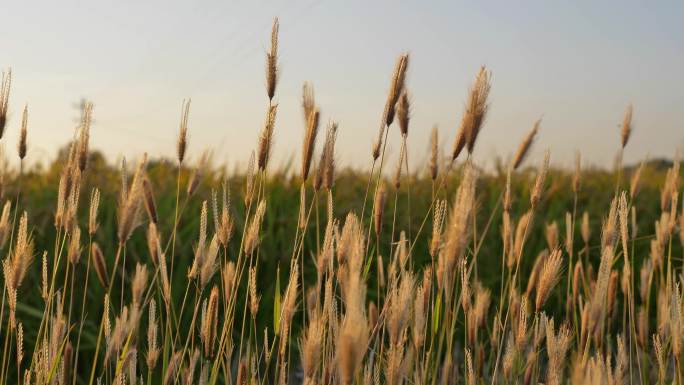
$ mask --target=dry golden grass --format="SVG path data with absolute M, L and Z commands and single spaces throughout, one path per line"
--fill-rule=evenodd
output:
M 278 19 L 274 20 L 266 65 L 267 116 L 247 169 L 242 200 L 232 201 L 229 180 L 224 179 L 209 197 L 202 197 L 200 185 L 209 161 L 204 157 L 190 175 L 184 165 L 187 153 L 191 101 L 183 102 L 177 147 L 175 208 L 169 211 L 157 203 L 146 154 L 141 157 L 130 180 L 124 162 L 118 193 L 93 187 L 86 208 L 80 193 L 89 172 L 89 143 L 93 106 L 85 105 L 81 124 L 60 171 L 54 214 L 54 248 L 35 250 L 36 238 L 46 234 L 29 221 L 30 201 L 8 198 L 0 217 L 0 247 L 5 249 L 0 329 L 2 352 L 0 384 L 268 384 L 447 384 L 522 383 L 573 384 L 682 383 L 683 320 L 682 315 L 682 259 L 673 252 L 684 240 L 684 205 L 678 204 L 681 186 L 678 160 L 667 171 L 655 212 L 644 210 L 655 205 L 636 200 L 646 170 L 642 164 L 625 184 L 618 172 L 612 201 L 605 204 L 600 234 L 593 234 L 588 212 L 578 204 L 583 182 L 579 153 L 574 172 L 567 176 L 572 198 L 558 218 L 546 217 L 543 204 L 558 197 L 548 181 L 550 154 L 548 150 L 531 184 L 520 169 L 541 126 L 537 120 L 498 181 L 501 191 L 494 205 L 484 205 L 481 190 L 483 172 L 471 158 L 455 162 L 464 148 L 472 155 L 488 112 L 492 73 L 481 66 L 470 89 L 451 153 L 442 160 L 436 128 L 431 131 L 427 171 L 430 195 L 411 195 L 414 179 L 407 166 L 411 102 L 406 83 L 409 55 L 403 54 L 396 60 L 378 137 L 369 153 L 370 168 L 360 211 L 336 217 L 336 122 L 330 121 L 316 158 L 320 114 L 311 83 L 304 83 L 302 102 L 304 127 L 301 168 L 296 180 L 299 204 L 293 237 L 281 251 L 287 264 L 276 268 L 274 292 L 264 291 L 262 271 L 274 271 L 262 253 L 264 245 L 274 241 L 264 224 L 276 202 L 269 178 L 269 161 L 276 136 L 276 95 L 278 79 Z M 387 136 L 396 120 L 402 142 L 391 185 L 385 180 Z M 492 261 L 480 255 L 484 242 L 500 246 L 500 280 L 482 275 Z M 410 201 L 398 197 L 427 199 L 420 223 L 397 221 L 397 212 L 410 211 Z M 18 152 L 22 166 L 15 181 L 21 184 L 29 140 L 28 107 L 24 108 Z M 5 73 L 0 88 L 0 138 L 6 126 L 12 72 Z M 633 129 L 631 104 L 623 119 L 618 150 L 621 156 Z M 31 308 L 26 278 L 34 269 L 42 308 Z M 116 228 L 107 234 L 99 211 L 116 206 Z M 637 216 L 644 213 L 654 225 L 645 235 L 638 235 Z M 192 218 L 198 225 L 180 230 L 179 224 Z M 635 246 L 642 239 L 650 243 L 650 252 Z M 192 244 L 192 255 L 179 252 L 183 244 Z M 194 201 L 201 202 L 197 213 L 185 209 Z M 33 263 L 36 250 L 42 252 L 40 263 Z

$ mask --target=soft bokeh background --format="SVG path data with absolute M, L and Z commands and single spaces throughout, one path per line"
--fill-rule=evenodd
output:
M 408 83 L 412 98 L 413 119 L 410 134 L 411 164 L 420 165 L 432 124 L 438 124 L 447 149 L 451 146 L 468 87 L 481 63 L 493 70 L 492 111 L 479 140 L 477 157 L 490 164 L 496 154 L 510 154 L 536 118 L 543 117 L 542 132 L 531 159 L 539 159 L 545 147 L 551 148 L 555 164 L 570 165 L 575 150 L 581 148 L 585 159 L 596 166 L 610 166 L 619 141 L 619 124 L 626 104 L 635 104 L 635 133 L 625 155 L 627 163 L 646 157 L 671 156 L 684 145 L 684 77 L 680 74 L 684 65 L 684 4 L 680 1 L 471 2 L 367 1 L 140 1 L 128 0 L 115 2 L 49 1 L 6 2 L 2 7 L 0 68 L 13 67 L 14 73 L 8 141 L 15 144 L 24 102 L 30 105 L 29 162 L 54 160 L 55 150 L 73 135 L 79 100 L 86 98 L 95 103 L 92 143 L 112 161 L 121 156 L 133 157 L 143 152 L 173 156 L 182 99 L 193 98 L 190 125 L 190 156 L 197 156 L 202 149 L 213 149 L 217 161 L 234 165 L 247 162 L 265 114 L 264 65 L 272 18 L 278 16 L 281 22 L 280 49 L 281 80 L 275 97 L 280 104 L 276 130 L 275 162 L 283 163 L 297 156 L 303 130 L 300 106 L 301 83 L 312 80 L 325 120 L 332 118 L 340 122 L 338 154 L 344 164 L 367 168 L 395 57 L 404 50 L 412 53 Z M 399 149 L 394 141 L 390 152 L 395 156 Z

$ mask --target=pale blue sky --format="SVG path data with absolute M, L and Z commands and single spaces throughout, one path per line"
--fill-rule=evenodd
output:
M 368 167 L 371 141 L 375 138 L 394 60 L 403 50 L 412 54 L 407 83 L 413 100 L 409 148 L 410 160 L 415 164 L 422 162 L 432 124 L 438 124 L 446 150 L 451 147 L 469 85 L 481 63 L 492 69 L 491 113 L 483 129 L 476 150 L 479 159 L 490 163 L 496 154 L 509 156 L 537 117 L 543 116 L 542 130 L 532 158 L 537 159 L 548 146 L 556 163 L 570 165 L 575 149 L 581 149 L 586 160 L 597 165 L 610 165 L 619 143 L 619 124 L 626 104 L 633 102 L 635 131 L 625 155 L 630 162 L 646 156 L 670 156 L 684 147 L 684 1 L 533 1 L 433 2 L 345 1 L 335 2 L 304 0 L 273 2 L 251 1 L 13 1 L 2 5 L 0 68 L 13 67 L 14 74 L 7 150 L 14 152 L 22 105 L 29 102 L 29 159 L 52 160 L 55 148 L 71 138 L 77 112 L 73 105 L 83 96 L 95 102 L 92 144 L 112 158 L 142 153 L 173 155 L 182 99 L 192 97 L 189 155 L 193 157 L 210 147 L 219 161 L 245 162 L 261 127 L 267 102 L 264 87 L 264 63 L 272 17 L 280 17 L 280 80 L 276 97 L 280 105 L 276 127 L 275 162 L 282 162 L 293 156 L 298 165 L 303 127 L 300 108 L 301 86 L 304 80 L 313 82 L 325 122 L 330 118 L 339 120 L 338 157 L 343 164 Z M 391 142 L 390 163 L 398 151 L 397 140 Z

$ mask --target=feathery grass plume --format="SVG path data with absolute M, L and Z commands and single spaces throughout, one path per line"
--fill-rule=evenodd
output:
M 234 226 L 234 222 L 233 218 L 230 214 L 231 203 L 230 196 L 230 190 L 227 181 L 224 179 L 222 183 L 222 205 L 219 219 L 214 218 L 218 225 L 216 228 L 218 239 L 222 246 L 226 247 L 232 237 Z M 217 206 L 216 202 L 213 206 Z M 217 207 L 214 211 L 218 211 Z M 215 212 L 215 218 L 217 215 Z
M 9 293 L 16 295 L 16 291 L 21 285 L 33 260 L 33 241 L 31 236 L 28 231 L 28 215 L 25 210 L 20 218 L 18 229 L 14 237 L 16 237 L 15 246 L 8 257 L 3 262 L 3 271 L 5 275 L 5 282 Z
M 12 205 L 10 200 L 7 200 L 3 207 L 2 214 L 0 214 L 0 248 L 3 248 L 7 242 L 9 236 L 11 231 L 11 226 L 9 221 L 10 217 L 11 207 Z
M 452 150 L 451 159 L 452 162 L 456 160 L 462 151 L 466 144 L 466 126 L 463 121 L 462 122 L 456 135 L 454 145 Z M 465 119 L 465 116 L 462 118 Z
M 44 301 L 47 302 L 48 296 L 48 274 L 47 255 L 47 251 L 44 251 L 42 256 L 41 283 L 41 296 Z
M 513 225 L 511 219 L 510 214 L 508 210 L 504 210 L 502 214 L 502 221 L 501 232 L 503 253 L 503 257 L 506 258 L 507 266 L 509 268 L 511 268 L 515 260 L 512 250 L 513 242 Z
M 257 153 L 258 155 L 258 166 L 260 170 L 264 171 L 266 168 L 271 155 L 274 130 L 278 104 L 269 106 L 263 128 L 259 136 Z
M 636 327 L 637 337 L 637 342 L 642 349 L 646 349 L 649 337 L 648 315 L 644 305 L 640 305 L 637 315 Z
M 233 289 L 235 284 L 236 270 L 235 262 L 229 260 L 224 266 L 222 271 L 223 295 L 224 299 L 227 301 L 232 297 L 233 293 Z
M 89 215 L 88 228 L 89 233 L 91 236 L 95 234 L 99 226 L 97 218 L 98 211 L 100 199 L 100 192 L 98 188 L 93 188 L 90 199 Z
M 90 129 L 92 122 L 92 114 L 93 104 L 90 102 L 85 102 L 82 108 L 81 121 L 79 131 L 77 154 L 79 169 L 83 173 L 87 167 L 89 155 L 89 147 Z
M 465 351 L 466 363 L 465 361 L 466 367 L 466 375 L 467 385 L 476 385 L 477 381 L 477 380 L 474 373 L 472 360 L 472 356 L 471 352 L 469 348 L 466 348 Z
M 436 257 L 440 250 L 442 245 L 443 228 L 446 216 L 446 207 L 447 205 L 446 200 L 440 200 L 438 199 L 435 204 L 432 228 L 432 235 L 430 240 L 429 251 L 432 258 Z
M 624 149 L 630 137 L 632 130 L 632 119 L 633 107 L 630 103 L 626 108 L 625 113 L 623 119 L 621 130 L 621 147 Z
M 352 383 L 354 378 L 361 367 L 366 350 L 368 338 L 368 328 L 362 308 L 360 313 L 357 309 L 352 309 L 347 312 L 342 322 L 336 342 L 336 358 L 339 378 L 342 384 L 347 385 Z
M 551 250 L 558 248 L 559 238 L 559 234 L 558 225 L 556 221 L 552 221 L 552 223 L 546 225 L 545 231 L 545 235 L 548 247 Z
M 219 292 L 218 287 L 214 286 L 211 291 L 209 301 L 205 301 L 203 305 L 200 331 L 200 338 L 202 342 L 204 350 L 204 355 L 208 358 L 213 356 L 213 348 L 217 334 L 218 316 L 218 310 Z
M 26 104 L 23 111 L 19 142 L 18 143 L 18 154 L 21 161 L 25 158 L 27 150 L 27 136 L 28 114 L 28 105 Z
M 383 118 L 381 122 L 380 127 L 376 141 L 374 141 L 371 148 L 371 152 L 374 163 L 380 156 L 381 151 L 383 142 L 383 138 L 385 127 L 385 120 L 383 115 Z
M 120 202 L 118 216 L 119 221 L 118 226 L 118 234 L 119 242 L 123 243 L 127 241 L 133 231 L 140 222 L 139 214 L 141 202 L 143 194 L 142 187 L 144 176 L 145 168 L 147 161 L 147 155 L 144 154 L 137 167 L 130 188 L 126 193 L 124 199 Z
M 255 162 L 255 153 L 256 152 L 252 151 L 247 165 L 245 177 L 245 191 L 244 198 L 245 206 L 248 207 L 251 205 L 254 196 L 255 190 L 255 176 L 254 172 Z
M 20 367 L 23 359 L 24 354 L 23 349 L 23 339 L 24 341 L 23 325 L 22 323 L 18 323 L 16 333 L 16 351 L 17 367 Z
M 587 211 L 584 211 L 582 218 L 581 231 L 581 235 L 583 240 L 585 244 L 585 246 L 587 246 L 589 242 L 591 234 L 591 230 L 589 220 L 589 215 Z
M 179 131 L 179 135 L 177 143 L 177 159 L 180 165 L 182 164 L 186 154 L 187 146 L 187 139 L 188 123 L 191 99 L 183 100 L 182 104 L 180 122 Z
M 301 347 L 302 363 L 303 372 L 305 379 L 305 384 L 311 384 L 315 383 L 314 379 L 321 362 L 323 340 L 325 328 L 325 325 L 322 319 L 318 318 L 313 318 L 309 323 L 300 343 Z
M 161 250 L 161 245 L 157 244 L 158 249 L 157 254 L 159 258 L 159 275 L 161 280 L 162 292 L 162 297 L 168 307 L 171 300 L 171 283 L 169 280 L 169 275 L 167 269 L 166 260 L 166 256 Z
M 343 299 L 348 300 L 347 296 L 349 287 L 345 284 L 349 283 L 349 279 L 353 278 L 361 272 L 365 250 L 364 245 L 365 241 L 364 236 L 364 231 L 358 218 L 354 213 L 350 212 L 347 216 L 341 232 L 337 237 L 337 255 L 338 263 L 341 267 L 338 273 L 338 279 L 343 285 Z
M 633 173 L 630 180 L 630 201 L 634 201 L 640 190 L 641 175 L 643 171 L 645 163 L 646 162 L 642 161 L 637 169 Z
M 319 126 L 320 112 L 315 103 L 313 87 L 307 82 L 304 82 L 303 91 L 302 105 L 304 113 L 305 131 L 302 152 L 302 168 L 301 172 L 303 181 L 307 180 L 309 175 L 312 158 Z
M 218 269 L 219 265 L 217 260 L 219 247 L 219 243 L 218 238 L 216 234 L 214 234 L 205 251 L 199 271 L 200 284 L 202 288 L 206 286 L 209 282 Z
M 107 268 L 104 256 L 97 242 L 93 242 L 91 247 L 91 251 L 94 269 L 99 280 L 102 286 L 106 288 L 109 284 L 109 277 Z
M 80 243 L 81 233 L 80 229 L 77 226 L 72 229 L 71 236 L 69 243 L 68 251 L 67 253 L 69 262 L 74 265 L 78 263 L 81 255 L 81 247 Z
M 646 302 L 648 296 L 650 291 L 650 285 L 654 267 L 651 259 L 646 259 L 642 264 L 640 271 L 640 297 L 642 300 L 642 302 Z
M 255 213 L 249 226 L 246 231 L 244 246 L 245 254 L 250 255 L 252 254 L 258 245 L 260 240 L 260 230 L 266 208 L 266 204 L 264 200 L 261 200 L 258 205 Z
M 542 267 L 548 258 L 549 254 L 548 249 L 545 249 L 539 252 L 535 260 L 532 270 L 529 275 L 527 288 L 526 293 L 527 296 L 531 296 L 531 294 L 538 282 Z
M 513 250 L 512 257 L 507 259 L 507 267 L 510 269 L 514 267 L 518 262 L 522 256 L 526 234 L 527 229 L 531 226 L 532 216 L 532 212 L 533 211 L 529 210 L 521 216 L 516 227 L 513 245 Z
M 131 285 L 132 299 L 134 304 L 141 304 L 144 292 L 147 285 L 148 273 L 147 266 L 136 263 L 136 267 L 134 277 Z
M 2 76 L 0 84 L 0 139 L 2 138 L 6 126 L 8 109 L 8 104 L 9 100 L 12 77 L 12 72 L 10 68 L 7 72 L 2 71 Z
M 654 354 L 658 365 L 658 373 L 659 383 L 664 383 L 666 374 L 667 365 L 665 361 L 667 357 L 666 356 L 666 352 L 661 342 L 659 334 L 654 334 L 653 337 Z
M 156 304 L 153 297 L 150 301 L 148 312 L 149 312 L 147 335 L 148 350 L 147 351 L 146 362 L 149 369 L 153 370 L 156 366 L 160 351 L 157 340 L 158 326 L 156 319 Z
M 15 271 L 12 262 L 7 259 L 2 261 L 3 274 L 5 282 L 5 289 L 7 293 L 8 304 L 9 314 L 9 324 L 12 330 L 15 326 L 16 322 L 15 316 L 17 301 L 17 287 L 13 281 L 15 275 Z
M 270 50 L 267 54 L 266 77 L 266 83 L 267 93 L 269 100 L 273 100 L 278 79 L 278 67 L 277 63 L 278 53 L 278 44 L 279 22 L 278 18 L 274 18 L 271 33 L 271 43 Z
M 57 205 L 55 212 L 55 227 L 58 228 L 66 227 L 67 218 L 69 214 L 68 211 L 69 197 L 73 197 L 72 189 L 75 189 L 80 180 L 78 177 L 79 173 L 74 166 L 75 148 L 74 144 L 72 143 L 68 154 L 66 163 L 62 169 L 60 176 L 59 184 L 58 188 Z
M 300 187 L 299 207 L 298 218 L 298 224 L 297 224 L 300 229 L 305 229 L 307 225 L 307 220 L 306 197 L 306 188 L 303 182 Z
M 475 292 L 473 306 L 471 314 L 473 323 L 471 322 L 474 328 L 484 328 L 487 314 L 491 300 L 491 293 L 489 289 L 484 288 L 478 281 L 475 286 Z
M 105 355 L 105 361 L 107 361 L 109 357 L 115 358 L 121 350 L 129 341 L 129 337 L 137 334 L 138 327 L 141 314 L 139 304 L 132 304 L 130 307 L 124 306 L 119 316 L 116 317 L 115 322 L 107 348 Z M 124 362 L 125 367 L 126 362 Z
M 324 272 L 328 269 L 332 262 L 334 251 L 334 244 L 336 235 L 338 232 L 338 221 L 333 219 L 328 221 L 325 229 L 324 238 L 321 250 L 317 255 L 316 264 L 319 282 L 322 277 Z
M 425 303 L 426 305 L 425 297 L 426 293 L 423 286 L 419 285 L 416 290 L 415 297 L 413 304 L 413 310 L 412 339 L 415 350 L 419 352 L 425 342 L 425 333 L 426 319 L 427 317 L 425 312 L 426 310 Z
M 395 67 L 391 81 L 384 112 L 384 124 L 389 127 L 392 123 L 394 119 L 396 109 L 396 105 L 404 89 L 405 79 L 409 61 L 409 57 L 408 53 L 400 55 L 395 64 Z
M 467 163 L 464 169 L 462 179 L 457 191 L 445 235 L 445 241 L 441 252 L 439 256 L 439 270 L 442 277 L 443 284 L 446 283 L 450 285 L 453 278 L 453 272 L 456 265 L 463 257 L 466 251 L 466 246 L 469 240 L 469 236 L 471 229 L 470 223 L 475 213 L 475 190 L 477 177 L 476 172 L 471 163 Z M 449 288 L 451 287 L 442 285 L 442 287 Z
M 539 311 L 547 299 L 550 293 L 560 278 L 560 274 L 562 267 L 562 251 L 559 249 L 554 249 L 544 263 L 543 267 L 541 268 L 539 278 L 536 287 L 536 292 L 535 307 L 537 311 Z
M 574 247 L 574 230 L 573 215 L 569 211 L 566 212 L 565 221 L 566 237 L 565 235 L 565 245 L 566 251 L 569 255 L 573 255 Z
M 618 279 L 619 275 L 617 271 L 612 271 L 610 275 L 608 286 L 607 305 L 607 312 L 608 318 L 611 318 L 614 313 L 615 307 L 615 302 L 617 291 L 618 283 Z
M 295 260 L 290 272 L 289 282 L 284 295 L 280 317 L 280 322 L 279 329 L 281 336 L 279 353 L 282 360 L 287 350 L 287 345 L 289 338 L 290 331 L 292 323 L 292 319 L 297 309 L 297 294 L 299 283 L 298 284 L 299 273 L 298 260 Z
M 622 241 L 622 245 L 623 251 L 625 258 L 626 263 L 629 263 L 628 240 L 629 242 L 629 232 L 628 228 L 629 224 L 629 210 L 627 201 L 626 192 L 623 191 L 620 196 L 618 204 L 618 211 L 619 223 L 620 237 Z
M 590 322 L 594 325 L 601 325 L 602 322 L 606 314 L 606 310 L 611 272 L 614 256 L 614 254 L 612 246 L 606 246 L 603 249 L 596 281 L 596 285 L 590 303 Z
M 110 309 L 110 298 L 109 294 L 105 293 L 105 297 L 104 297 L 102 321 L 103 325 L 103 335 L 104 333 L 106 343 L 109 344 L 111 336 L 111 324 L 109 315 Z
M 533 127 L 520 144 L 518 149 L 513 159 L 512 165 L 514 170 L 518 169 L 525 159 L 531 147 L 538 132 L 541 123 L 541 119 L 539 119 L 534 123 Z
M 536 207 L 540 200 L 543 190 L 546 175 L 548 171 L 549 165 L 550 152 L 547 150 L 545 153 L 544 159 L 540 169 L 539 169 L 535 183 L 531 192 L 530 198 L 530 202 L 532 207 Z
M 387 196 L 386 189 L 384 183 L 381 183 L 377 189 L 375 193 L 374 206 L 374 214 L 373 216 L 374 228 L 376 236 L 379 240 L 382 229 L 383 221 L 383 217 L 385 209 L 386 197 Z
M 404 369 L 407 365 L 405 361 L 409 358 L 406 356 L 404 343 L 397 345 L 395 344 L 388 347 L 385 360 L 385 369 L 384 367 L 386 385 L 399 385 L 403 383 L 404 373 Z
M 468 273 L 467 257 L 463 257 L 459 264 L 459 269 L 461 281 L 461 303 L 464 313 L 464 314 L 468 314 L 471 307 L 471 292 L 470 281 Z
M 73 168 L 72 175 L 72 185 L 66 198 L 64 205 L 65 209 L 63 213 L 62 222 L 63 228 L 67 231 L 77 224 L 77 215 L 80 196 L 81 182 L 81 173 L 79 169 L 75 167 L 73 163 L 69 166 Z
M 670 338 L 670 306 L 671 288 L 670 284 L 664 284 L 666 285 L 656 286 L 657 293 L 656 298 L 656 331 L 665 338 Z
M 373 143 L 372 150 L 372 155 L 374 162 L 379 158 L 383 144 L 383 138 L 385 131 L 385 127 L 389 127 L 394 120 L 397 102 L 404 88 L 405 78 L 409 60 L 408 53 L 399 56 L 396 62 L 389 89 L 378 134 L 377 140 Z
M 414 278 L 411 272 L 402 273 L 401 282 L 392 289 L 387 298 L 387 313 L 385 323 L 391 345 L 398 345 L 401 341 L 401 337 L 407 328 L 410 317 L 410 311 L 413 298 L 413 292 L 415 284 Z
M 575 158 L 575 170 L 573 175 L 572 184 L 573 193 L 578 194 L 580 190 L 581 172 L 581 153 L 578 151 L 576 151 Z
M 408 93 L 404 88 L 397 103 L 397 116 L 400 128 L 400 132 L 402 137 L 406 138 L 408 134 L 409 123 L 410 117 L 410 103 Z
M 256 283 L 256 267 L 250 267 L 249 270 L 248 280 L 249 298 L 250 302 L 249 303 L 250 312 L 253 318 L 255 318 L 257 314 L 260 300 L 260 295 L 257 294 Z
M 438 129 L 436 125 L 432 129 L 430 139 L 430 149 L 429 168 L 430 176 L 433 182 L 437 179 L 439 168 L 439 144 Z
M 562 384 L 563 374 L 563 369 L 565 365 L 565 357 L 571 341 L 571 331 L 565 324 L 560 327 L 557 334 L 554 331 L 554 322 L 552 318 L 546 320 L 546 334 L 547 350 L 549 361 L 547 371 L 547 384 L 552 385 L 558 385 Z
M 334 185 L 335 167 L 335 144 L 338 125 L 335 121 L 330 121 L 327 128 L 326 137 L 319 164 L 317 179 L 320 179 L 322 185 L 326 190 L 330 191 Z
M 157 227 L 153 222 L 148 223 L 148 228 L 146 234 L 147 245 L 149 254 L 155 266 L 159 264 L 159 258 L 161 250 L 160 246 L 161 242 Z
M 503 373 L 506 378 L 510 378 L 512 374 L 513 369 L 515 361 L 517 354 L 515 345 L 513 337 L 509 334 L 502 363 Z
M 619 199 L 616 195 L 612 200 L 608 215 L 604 221 L 602 228 L 601 239 L 602 237 L 602 247 L 608 246 L 613 247 L 617 239 L 618 202 Z
M 207 225 L 208 215 L 207 202 L 206 200 L 202 202 L 200 217 L 199 233 L 197 245 L 195 249 L 195 253 L 193 263 L 190 270 L 189 269 L 188 278 L 196 278 L 204 262 L 205 255 L 206 251 Z
M 302 87 L 302 107 L 304 118 L 305 123 L 307 127 L 304 128 L 308 128 L 308 122 L 310 116 L 316 109 L 315 99 L 313 85 L 305 80 Z
M 289 280 L 285 295 L 283 301 L 282 314 L 281 321 L 285 324 L 291 324 L 292 319 L 297 309 L 297 295 L 299 284 L 298 277 L 299 279 L 299 265 L 296 259 L 291 268 Z
M 670 207 L 672 201 L 672 197 L 674 192 L 678 191 L 679 187 L 679 170 L 680 166 L 679 159 L 679 155 L 677 154 L 674 159 L 672 167 L 667 170 L 666 177 L 665 181 L 661 190 L 661 211 L 667 211 Z
M 511 179 L 512 169 L 508 166 L 506 173 L 506 181 L 502 201 L 502 207 L 504 211 L 510 211 L 512 206 L 511 193 Z
M 575 265 L 573 273 L 572 284 L 572 301 L 573 307 L 576 306 L 583 277 L 582 274 L 583 274 L 581 262 L 582 261 L 578 260 Z
M 143 194 L 145 207 L 149 218 L 152 223 L 158 224 L 158 215 L 154 195 L 152 188 L 151 183 L 148 177 L 143 178 Z
M 471 87 L 463 118 L 461 123 L 464 128 L 467 150 L 472 154 L 476 140 L 487 113 L 488 107 L 487 99 L 491 88 L 491 72 L 487 71 L 486 66 L 481 66 L 474 83 Z
M 397 164 L 395 170 L 393 183 L 396 190 L 397 189 L 398 190 L 401 186 L 401 178 L 402 170 L 404 163 L 405 154 L 406 148 L 405 143 L 402 143 Z

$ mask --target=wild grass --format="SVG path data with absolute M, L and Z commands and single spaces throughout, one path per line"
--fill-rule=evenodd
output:
M 410 55 L 401 54 L 395 64 L 378 136 L 369 148 L 369 173 L 340 168 L 334 148 L 339 125 L 331 120 L 319 136 L 320 112 L 311 83 L 304 83 L 302 160 L 298 172 L 269 165 L 277 127 L 278 69 L 278 20 L 274 21 L 266 64 L 266 118 L 247 170 L 229 173 L 196 152 L 188 138 L 193 126 L 189 100 L 182 103 L 176 160 L 157 159 L 142 153 L 134 167 L 109 165 L 89 145 L 93 106 L 87 103 L 73 140 L 49 167 L 24 167 L 30 153 L 30 119 L 25 107 L 17 146 L 20 168 L 3 171 L 0 245 L 2 250 L 3 290 L 0 312 L 0 383 L 37 384 L 399 384 L 569 383 L 628 384 L 682 383 L 682 283 L 684 227 L 679 160 L 663 165 L 647 161 L 633 169 L 621 164 L 633 128 L 633 106 L 628 106 L 614 144 L 605 144 L 619 153 L 616 169 L 611 172 L 583 167 L 578 153 L 575 170 L 551 169 L 549 151 L 539 165 L 524 164 L 542 124 L 537 120 L 509 161 L 498 160 L 496 170 L 483 170 L 472 158 L 479 132 L 485 128 L 492 78 L 486 67 L 480 68 L 466 96 L 461 124 L 454 134 L 454 149 L 444 158 L 436 129 L 426 134 L 410 127 L 411 99 L 406 80 Z M 423 171 L 409 170 L 409 134 L 430 138 L 430 155 Z M 11 87 L 11 71 L 3 74 L 0 90 L 0 136 L 6 130 Z M 387 159 L 388 135 L 401 136 L 399 159 Z

